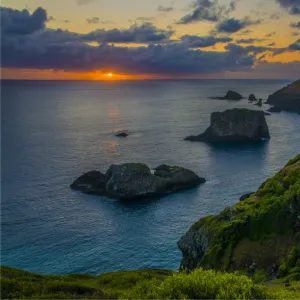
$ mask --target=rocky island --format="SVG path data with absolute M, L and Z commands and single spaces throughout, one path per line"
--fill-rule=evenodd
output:
M 202 218 L 191 227 L 178 243 L 183 255 L 180 267 L 189 270 L 201 267 L 229 271 L 242 270 L 251 276 L 257 272 L 264 274 L 265 278 L 288 277 L 292 280 L 300 280 L 300 159 L 300 153 L 272 178 L 266 180 L 256 192 L 250 194 L 234 206 L 223 210 L 220 214 Z
M 266 123 L 264 112 L 255 110 L 241 109 L 232 109 L 221 112 L 215 112 L 211 114 L 211 118 L 210 127 L 203 133 L 197 136 L 190 136 L 184 139 L 186 140 L 193 141 L 216 142 L 231 142 L 240 141 L 244 142 L 249 141 L 258 141 L 270 138 L 267 122 Z
M 98 171 L 89 171 L 78 178 L 70 185 L 71 189 L 78 190 L 84 193 L 90 194 L 94 194 L 102 196 L 106 196 L 110 198 L 124 200 L 129 200 L 143 197 L 158 196 L 169 194 L 180 190 L 197 186 L 200 184 L 205 182 L 205 179 L 200 177 L 190 170 L 181 167 L 162 165 L 152 170 L 147 165 L 139 163 L 125 163 L 127 164 L 115 165 L 111 165 L 105 174 Z
M 300 112 L 300 79 L 285 87 L 277 91 L 268 97 L 267 104 L 273 105 L 277 111 L 282 110 L 286 110 L 291 111 Z
M 229 90 L 225 96 L 223 97 L 210 97 L 210 99 L 223 100 L 239 100 L 243 99 L 243 96 L 238 93 L 234 91 Z

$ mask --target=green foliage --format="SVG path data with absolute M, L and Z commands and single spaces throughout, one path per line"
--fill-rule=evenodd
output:
M 290 280 L 300 280 L 300 248 L 296 247 L 293 247 L 285 258 L 283 259 L 279 268 L 279 277 L 286 277 Z
M 201 230 L 201 232 L 205 232 L 209 240 L 209 247 L 200 261 L 200 265 L 206 268 L 210 268 L 222 270 L 231 270 L 232 262 L 234 262 L 235 268 L 244 268 L 249 263 L 246 256 L 242 257 L 241 253 L 239 253 L 239 246 L 243 241 L 247 240 L 251 249 L 251 243 L 255 244 L 260 257 L 261 267 L 266 268 L 270 260 L 268 257 L 272 256 L 273 262 L 279 261 L 282 257 L 286 256 L 292 246 L 300 246 L 299 239 L 293 237 L 300 234 L 295 231 L 295 223 L 299 222 L 300 228 L 300 154 L 293 159 L 279 172 L 274 177 L 267 180 L 257 191 L 248 198 L 232 207 L 224 209 L 221 213 L 215 216 L 209 216 L 201 219 L 191 227 L 191 231 Z M 284 236 L 288 242 L 283 244 L 279 247 L 276 253 L 271 246 L 279 245 Z M 259 251 L 260 246 L 265 251 Z M 270 248 L 267 249 L 268 244 Z
M 256 270 L 253 277 L 253 281 L 256 283 L 262 283 L 267 281 L 267 275 L 265 270 L 263 269 L 260 269 Z
M 271 285 L 267 286 L 267 291 L 268 299 L 299 299 L 300 291 L 300 283 L 295 282 L 290 284 L 292 285 L 288 287 L 286 287 L 281 284 L 275 285 Z
M 137 283 L 146 280 L 150 280 L 155 278 L 160 282 L 172 274 L 172 271 L 164 270 L 146 270 L 106 273 L 100 276 L 96 276 L 85 274 L 71 274 L 62 276 L 56 275 L 42 275 L 3 266 L 1 269 L 1 299 L 62 299 L 116 299 L 122 293 L 133 288 Z
M 265 297 L 266 293 L 263 288 L 254 284 L 248 277 L 230 273 L 223 273 L 210 270 L 198 269 L 189 274 L 181 273 L 176 273 L 161 282 L 155 280 L 145 281 L 140 283 L 132 290 L 124 294 L 121 298 L 136 299 L 249 299 L 254 298 L 261 299 Z

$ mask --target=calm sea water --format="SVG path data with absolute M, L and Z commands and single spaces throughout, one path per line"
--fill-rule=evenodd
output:
M 2 235 L 1 264 L 38 272 L 63 274 L 72 272 L 97 273 L 126 269 L 161 268 L 177 269 L 182 255 L 175 244 L 194 222 L 203 216 L 215 213 L 237 202 L 241 194 L 256 190 L 261 183 L 284 165 L 287 161 L 298 153 L 300 148 L 300 116 L 292 113 L 283 113 L 266 116 L 271 136 L 271 141 L 255 146 L 213 146 L 202 143 L 193 143 L 183 140 L 186 136 L 203 132 L 208 126 L 211 112 L 237 107 L 260 109 L 244 100 L 235 102 L 206 99 L 210 96 L 224 95 L 228 89 L 233 89 L 247 96 L 252 92 L 263 98 L 291 81 L 239 80 L 192 80 L 186 81 L 90 82 L 38 82 L 30 81 L 2 82 L 1 128 L 2 132 L 2 186 L 1 229 Z M 92 169 L 106 170 L 111 163 L 142 162 L 153 168 L 161 164 L 178 165 L 189 168 L 207 179 L 207 183 L 197 188 L 158 199 L 150 199 L 125 203 L 97 196 L 86 195 L 70 190 L 69 184 L 82 173 Z M 125 129 L 130 132 L 129 138 L 115 138 L 114 132 Z

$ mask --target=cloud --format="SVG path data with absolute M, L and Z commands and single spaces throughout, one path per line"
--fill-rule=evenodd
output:
M 289 45 L 288 49 L 292 51 L 300 51 L 300 39 L 299 39 L 293 43 Z
M 278 13 L 273 13 L 270 15 L 270 19 L 275 20 L 281 19 L 280 18 L 280 14 Z
M 248 30 L 244 30 L 239 33 L 236 34 L 238 35 L 247 35 L 254 32 L 252 31 L 254 30 L 252 30 L 246 29 Z
M 42 7 L 38 7 L 31 15 L 27 9 L 21 10 L 23 11 L 16 10 L 9 8 L 4 7 L 0 7 L 1 19 L 1 30 L 2 34 L 10 34 L 23 35 L 30 34 L 41 29 L 45 28 L 45 24 L 48 20 L 47 13 Z
M 300 0 L 276 0 L 280 5 L 282 7 L 288 10 L 288 11 L 291 15 L 295 15 L 300 14 Z
M 228 33 L 234 33 L 248 26 L 253 25 L 260 24 L 261 22 L 261 20 L 257 20 L 255 21 L 251 20 L 248 18 L 246 18 L 242 20 L 234 18 L 229 18 L 231 19 L 226 19 L 219 23 L 216 28 L 217 32 Z
M 87 18 L 86 21 L 88 24 L 99 24 L 100 22 L 100 18 L 98 17 L 94 17 L 90 18 Z
M 266 33 L 265 37 L 271 37 L 275 35 L 277 33 L 275 32 L 271 32 L 267 34 Z
M 300 32 L 292 32 L 292 36 L 300 36 Z
M 158 5 L 157 11 L 162 12 L 170 12 L 174 10 L 174 7 L 170 6 L 164 6 L 160 5 L 159 7 Z
M 89 4 L 95 1 L 96 0 L 77 0 L 77 4 L 80 5 L 84 5 Z
M 140 21 L 147 22 L 151 21 L 155 19 L 154 17 L 138 17 L 137 16 L 136 21 Z
M 10 30 L 3 31 L 1 48 L 2 54 L 1 67 L 7 68 L 30 69 L 46 69 L 85 72 L 96 70 L 112 70 L 117 73 L 182 76 L 189 75 L 194 75 L 198 76 L 210 74 L 221 74 L 227 72 L 242 72 L 251 71 L 257 61 L 256 57 L 257 53 L 262 55 L 266 52 L 274 53 L 280 51 L 298 51 L 299 40 L 284 49 L 274 49 L 267 47 L 248 46 L 244 47 L 232 43 L 227 45 L 223 51 L 203 51 L 195 48 L 202 48 L 219 43 L 232 41 L 230 37 L 219 37 L 213 36 L 203 37 L 187 35 L 176 41 L 170 38 L 174 31 L 170 27 L 166 30 L 160 29 L 149 23 L 138 25 L 136 24 L 126 29 L 98 30 L 86 34 L 82 34 L 59 29 L 55 30 L 47 28 L 43 25 L 37 26 L 33 29 L 20 32 L 9 27 L 6 19 L 5 28 Z M 108 43 L 132 43 L 145 43 L 149 45 L 137 47 L 119 46 Z M 93 46 L 86 42 L 100 42 L 99 46 Z M 22 23 L 27 24 L 28 20 L 24 18 L 18 25 Z
M 299 22 L 291 23 L 290 26 L 292 28 L 299 28 L 300 30 L 300 20 Z
M 269 44 L 268 43 L 268 47 L 273 47 L 277 44 L 275 42 L 273 42 Z
M 240 43 L 245 44 L 252 44 L 258 42 L 266 41 L 268 39 L 262 38 L 251 38 L 247 39 L 240 39 L 235 41 L 240 44 Z
M 181 44 L 165 45 L 150 45 L 146 47 L 138 47 L 134 48 L 110 46 L 105 44 L 98 47 L 93 47 L 82 43 L 47 45 L 43 44 L 38 47 L 26 43 L 21 47 L 16 47 L 12 44 L 4 46 L 2 63 L 2 67 L 15 68 L 24 68 L 45 69 L 86 71 L 110 69 L 120 73 L 141 74 L 177 75 L 194 74 L 209 74 L 218 73 L 229 70 L 233 71 L 251 68 L 254 63 L 254 57 L 250 55 L 228 51 L 222 52 L 191 50 Z
M 185 35 L 181 37 L 181 40 L 187 47 L 192 48 L 203 48 L 213 46 L 217 44 L 218 43 L 222 43 L 231 42 L 232 40 L 232 38 L 228 37 L 223 37 L 207 36 L 203 36 L 203 37 L 195 35 Z
M 236 7 L 236 4 L 237 0 L 235 0 L 231 1 L 228 7 L 223 5 L 219 5 L 218 1 L 216 0 L 195 0 L 192 5 L 192 7 L 193 11 L 190 13 L 182 17 L 178 22 L 178 24 L 188 24 L 196 22 L 205 20 L 206 21 L 216 22 L 220 20 L 224 17 L 228 16 L 228 14 L 234 11 Z
M 104 29 L 100 29 L 90 32 L 83 37 L 88 41 L 96 41 L 100 43 L 110 43 L 108 42 L 117 43 L 131 43 L 135 42 L 138 43 L 161 42 L 169 39 L 174 32 L 173 30 L 166 30 L 160 29 L 156 27 L 151 23 L 144 23 L 140 25 L 136 24 L 132 25 L 129 29 L 114 29 L 108 30 Z

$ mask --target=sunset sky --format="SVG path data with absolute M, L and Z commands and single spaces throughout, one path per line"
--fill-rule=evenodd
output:
M 140 0 L 21 0 L 1 0 L 1 77 L 5 79 L 74 79 L 95 80 L 169 78 L 284 78 L 295 79 L 300 77 L 300 0 Z

